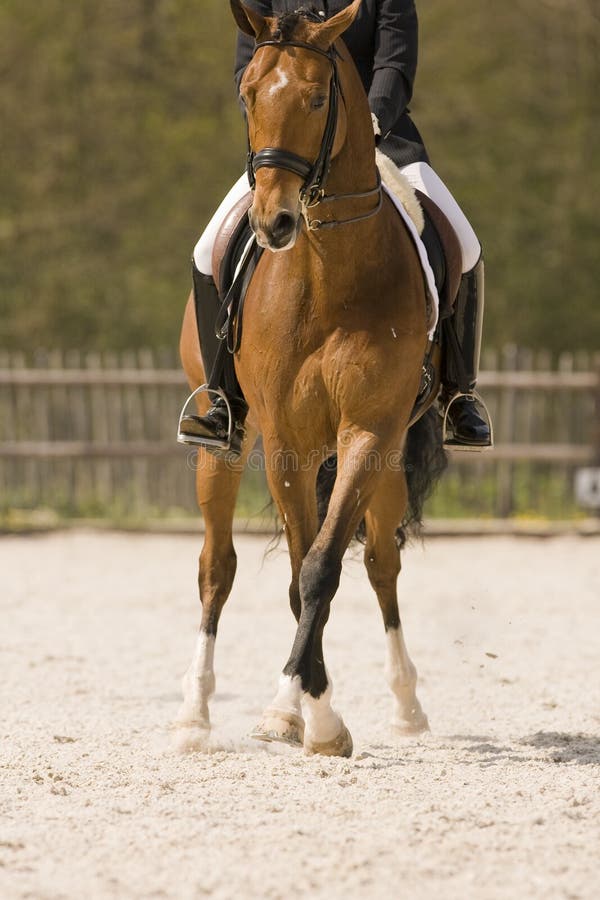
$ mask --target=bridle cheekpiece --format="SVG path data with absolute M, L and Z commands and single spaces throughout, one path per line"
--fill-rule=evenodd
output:
M 267 40 L 256 44 L 254 52 L 266 46 L 282 47 L 294 47 L 307 50 L 325 57 L 330 62 L 332 69 L 330 84 L 328 113 L 320 149 L 316 160 L 312 162 L 290 151 L 279 148 L 267 147 L 255 153 L 251 147 L 248 133 L 247 175 L 251 189 L 255 190 L 256 180 L 256 172 L 263 167 L 284 169 L 297 175 L 303 179 L 299 195 L 303 215 L 308 229 L 313 231 L 326 227 L 358 221 L 373 216 L 381 209 L 383 198 L 381 180 L 378 172 L 377 184 L 374 189 L 360 193 L 325 196 L 324 185 L 330 169 L 337 126 L 339 103 L 341 92 L 337 63 L 338 53 L 332 45 L 327 51 L 306 42 L 287 40 Z M 318 204 L 336 200 L 368 197 L 374 194 L 378 195 L 379 201 L 377 207 L 366 214 L 343 220 L 321 221 L 309 218 L 308 210 Z
M 332 67 L 329 96 L 329 106 L 327 119 L 318 157 L 313 163 L 289 151 L 278 148 L 267 147 L 255 154 L 249 146 L 247 161 L 248 179 L 253 190 L 255 186 L 255 174 L 261 167 L 270 167 L 286 169 L 304 179 L 300 192 L 301 203 L 309 207 L 318 203 L 323 193 L 322 187 L 328 175 L 337 125 L 340 87 L 336 59 L 336 52 L 333 47 L 326 51 L 304 42 L 285 40 L 269 40 L 257 43 L 254 52 L 265 46 L 286 47 L 294 47 L 308 50 L 324 57 L 329 61 Z

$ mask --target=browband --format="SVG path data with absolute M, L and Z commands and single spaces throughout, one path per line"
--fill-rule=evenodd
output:
M 298 41 L 277 40 L 273 40 L 263 41 L 256 44 L 254 52 L 264 46 L 275 46 L 279 47 L 284 46 L 291 46 L 296 47 L 314 52 L 324 56 L 332 62 L 339 55 L 333 46 L 326 50 L 304 42 Z

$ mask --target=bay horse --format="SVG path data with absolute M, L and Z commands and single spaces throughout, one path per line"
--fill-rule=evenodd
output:
M 290 605 L 298 626 L 276 693 L 252 736 L 302 746 L 307 754 L 350 756 L 353 742 L 341 716 L 331 707 L 332 683 L 323 659 L 322 636 L 339 582 L 344 554 L 361 521 L 364 531 L 366 568 L 380 605 L 387 638 L 387 679 L 393 695 L 393 730 L 410 735 L 429 728 L 416 693 L 417 673 L 405 646 L 398 608 L 396 583 L 400 568 L 397 528 L 411 514 L 418 519 L 423 499 L 440 469 L 441 437 L 438 412 L 432 409 L 408 429 L 419 388 L 428 338 L 424 277 L 413 241 L 390 198 L 381 191 L 370 112 L 363 86 L 340 36 L 355 19 L 361 0 L 324 22 L 302 13 L 267 19 L 237 0 L 230 2 L 238 26 L 256 40 L 256 50 L 240 84 L 247 115 L 254 196 L 249 218 L 263 253 L 246 296 L 242 342 L 235 356 L 235 369 L 250 410 L 244 452 L 236 465 L 200 450 L 197 472 L 197 496 L 206 524 L 199 568 L 202 619 L 194 657 L 183 681 L 184 700 L 175 724 L 181 748 L 203 748 L 210 729 L 208 702 L 214 688 L 213 655 L 219 617 L 231 589 L 237 565 L 231 527 L 244 460 L 259 431 L 263 438 L 268 484 L 283 523 L 291 561 Z M 192 389 L 205 381 L 191 296 L 184 317 L 181 345 L 182 361 Z M 337 453 L 337 473 L 328 478 L 322 462 Z M 208 408 L 206 398 L 197 404 L 200 415 Z

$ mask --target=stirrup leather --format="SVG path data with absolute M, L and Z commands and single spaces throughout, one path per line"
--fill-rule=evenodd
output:
M 212 449 L 227 452 L 231 450 L 231 443 L 234 431 L 234 419 L 230 403 L 224 391 L 219 388 L 210 388 L 206 383 L 201 385 L 192 392 L 187 399 L 181 411 L 178 424 L 177 441 L 183 444 L 197 446 L 203 446 Z M 190 404 L 198 394 L 203 392 L 220 397 L 225 402 L 228 414 L 228 424 L 227 437 L 222 439 L 197 436 L 182 432 L 181 428 L 182 422 L 185 417 Z
M 474 391 L 467 393 L 457 391 L 450 399 L 445 408 L 443 415 L 443 445 L 445 449 L 457 450 L 461 450 L 469 452 L 481 452 L 493 448 L 494 442 L 493 426 L 491 417 L 485 403 L 479 394 Z M 476 400 L 481 406 L 485 414 L 490 431 L 490 439 L 489 443 L 480 445 L 463 443 L 456 440 L 449 428 L 448 419 L 448 413 L 455 401 L 462 398 L 468 398 L 472 400 Z

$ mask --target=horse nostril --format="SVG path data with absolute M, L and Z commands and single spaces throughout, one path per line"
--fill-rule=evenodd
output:
M 294 231 L 296 226 L 296 220 L 290 213 L 280 212 L 275 218 L 272 227 L 272 233 L 274 238 L 280 241 L 284 239 L 289 239 Z

